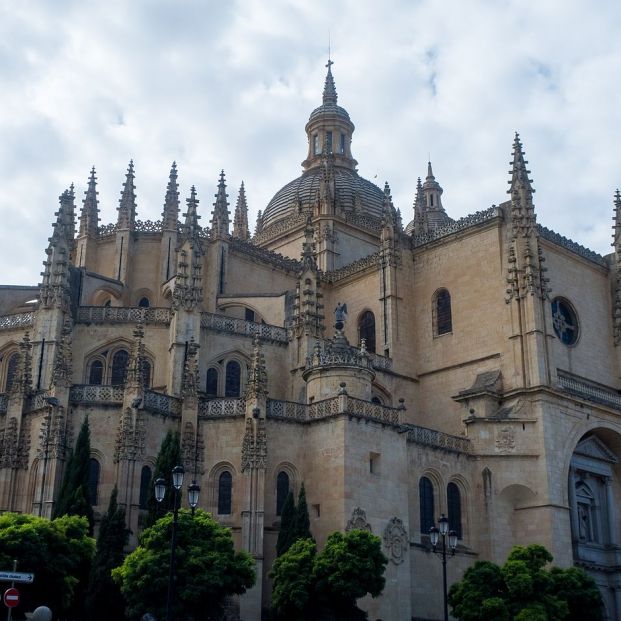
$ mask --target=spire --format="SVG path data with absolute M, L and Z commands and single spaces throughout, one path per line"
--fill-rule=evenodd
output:
M 98 193 L 96 189 L 97 182 L 95 174 L 95 168 L 93 165 L 89 178 L 88 185 L 83 202 L 80 218 L 79 236 L 87 235 L 95 238 L 98 234 L 99 215 L 98 201 L 97 197 Z
M 262 212 L 260 209 L 257 214 L 257 218 L 256 221 L 254 234 L 255 236 L 261 233 L 263 227 L 262 218 Z
M 60 206 L 57 216 L 57 221 L 54 233 L 58 232 L 63 236 L 67 243 L 69 248 L 73 246 L 75 235 L 75 201 L 74 186 L 72 183 L 69 189 L 65 190 L 59 198 Z
M 384 193 L 382 209 L 382 218 L 384 226 L 389 225 L 394 225 L 395 223 L 396 215 L 394 206 L 392 202 L 391 192 L 390 187 L 386 180 L 384 188 Z
M 511 174 L 510 188 L 507 193 L 514 195 L 519 191 L 531 196 L 534 191 L 532 187 L 532 182 L 528 176 L 531 172 L 525 167 L 528 162 L 524 158 L 524 153 L 518 132 L 516 132 L 514 138 L 512 155 L 513 159 L 511 163 L 512 169 L 509 174 Z
M 532 187 L 532 182 L 528 176 L 530 172 L 526 167 L 527 162 L 524 158 L 524 153 L 518 132 L 516 132 L 513 144 L 513 149 L 512 153 L 513 159 L 511 163 L 512 168 L 509 172 L 511 179 L 509 182 L 510 188 L 507 193 L 511 195 L 511 213 L 513 230 L 512 233 L 514 237 L 519 236 L 525 237 L 529 236 L 534 229 L 536 222 L 532 197 L 534 190 Z
M 615 266 L 613 276 L 613 292 L 614 296 L 613 305 L 613 326 L 614 344 L 617 346 L 621 345 L 621 195 L 618 188 L 614 194 L 613 241 L 613 246 L 615 250 Z
M 443 190 L 439 183 L 436 180 L 433 174 L 431 162 L 428 160 L 428 168 L 426 180 L 422 186 L 424 203 L 424 209 L 428 211 L 444 211 L 441 200 Z
M 326 65 L 328 70 L 327 72 L 323 94 L 323 104 L 329 104 L 336 105 L 337 101 L 337 94 L 334 81 L 331 70 L 331 65 L 334 64 L 330 59 Z
M 246 240 L 250 238 L 248 223 L 248 208 L 245 193 L 244 182 L 242 181 L 239 192 L 234 214 L 233 237 L 239 239 Z
M 177 169 L 176 162 L 173 160 L 169 176 L 169 181 L 167 187 L 162 215 L 162 220 L 163 230 L 172 230 L 176 232 L 179 213 L 179 195 L 177 179 Z
M 187 210 L 185 214 L 185 222 L 183 228 L 184 237 L 189 238 L 195 238 L 199 236 L 201 228 L 197 221 L 202 217 L 197 212 L 197 208 L 199 201 L 196 197 L 196 189 L 194 185 L 191 188 L 190 198 L 186 199 L 187 206 Z
M 416 193 L 414 203 L 414 227 L 413 232 L 415 236 L 422 233 L 426 230 L 425 226 L 426 222 L 424 217 L 425 205 L 425 199 L 422 187 L 421 177 L 418 177 L 417 182 Z
M 264 356 L 262 352 L 260 339 L 257 333 L 253 338 L 253 351 L 251 364 L 246 385 L 246 398 L 249 399 L 267 395 L 267 376 Z
M 621 194 L 618 188 L 614 195 L 614 215 L 613 219 L 614 223 L 613 228 L 613 245 L 619 261 L 621 261 Z
M 215 194 L 216 200 L 214 204 L 214 209 L 212 213 L 212 228 L 211 233 L 213 238 L 222 238 L 227 237 L 229 233 L 230 213 L 228 210 L 229 204 L 227 200 L 228 196 L 226 189 L 224 170 L 221 170 L 218 188 L 218 192 Z
M 127 229 L 134 230 L 136 211 L 136 199 L 134 181 L 134 169 L 133 160 L 130 160 L 125 180 L 121 194 L 121 198 L 119 202 L 117 226 L 118 229 Z

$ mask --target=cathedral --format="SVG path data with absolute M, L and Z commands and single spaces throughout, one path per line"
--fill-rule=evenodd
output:
M 270 605 L 270 577 L 285 496 L 305 486 L 313 535 L 321 547 L 330 532 L 362 527 L 380 537 L 388 560 L 384 595 L 359 602 L 372 620 L 442 619 L 442 563 L 432 550 L 429 531 L 445 515 L 458 543 L 447 564 L 449 586 L 477 559 L 503 563 L 514 544 L 541 543 L 551 551 L 558 566 L 580 565 L 595 579 L 604 597 L 607 619 L 621 619 L 621 199 L 618 190 L 612 202 L 614 252 L 604 257 L 536 223 L 532 184 L 519 135 L 514 137 L 508 193 L 504 179 L 497 179 L 499 203 L 454 220 L 429 162 L 424 180 L 412 180 L 413 209 L 396 209 L 387 183 L 382 189 L 357 174 L 353 121 L 339 102 L 329 61 L 322 100 L 306 122 L 307 148 L 300 176 L 278 190 L 250 230 L 244 184 L 230 206 L 224 172 L 220 174 L 212 210 L 202 208 L 194 186 L 181 201 L 174 162 L 163 195 L 162 218 L 156 222 L 138 220 L 134 165 L 130 161 L 113 224 L 100 223 L 96 171 L 92 170 L 78 210 L 73 185 L 61 194 L 44 259 L 40 286 L 0 286 L 0 510 L 51 516 L 69 453 L 86 416 L 91 428 L 90 491 L 96 517 L 103 515 L 115 485 L 136 545 L 143 523 L 155 459 L 167 430 L 179 431 L 186 478 L 201 485 L 199 505 L 231 529 L 237 547 L 255 558 L 258 582 L 234 604 L 242 621 L 259 621 Z

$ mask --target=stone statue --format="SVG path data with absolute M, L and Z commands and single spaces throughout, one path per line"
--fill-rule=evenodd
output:
M 347 305 L 339 302 L 334 312 L 335 312 L 335 318 L 337 322 L 343 322 L 346 320 L 347 316 Z

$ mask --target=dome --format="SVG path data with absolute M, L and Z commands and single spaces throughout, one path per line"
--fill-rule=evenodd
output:
M 315 109 L 310 115 L 309 121 L 315 120 L 314 119 L 323 115 L 335 115 L 340 117 L 345 120 L 350 121 L 349 113 L 343 108 L 332 102 L 328 102 L 323 104 Z
M 298 214 L 299 205 L 303 207 L 315 204 L 320 191 L 320 186 L 323 176 L 323 168 L 312 168 L 280 189 L 271 200 L 263 213 L 262 220 L 263 227 L 268 226 L 278 220 Z M 356 171 L 348 168 L 334 166 L 333 171 L 336 196 L 342 208 L 347 209 L 354 209 L 357 195 L 359 197 L 363 214 L 381 219 L 384 193 L 379 187 L 358 175 Z

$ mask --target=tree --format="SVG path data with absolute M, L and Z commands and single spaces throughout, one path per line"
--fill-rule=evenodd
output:
M 466 571 L 462 580 L 450 587 L 449 598 L 453 616 L 461 621 L 542 621 L 581 620 L 596 621 L 601 619 L 602 602 L 600 593 L 592 579 L 582 570 L 577 568 L 563 569 L 546 567 L 554 558 L 543 546 L 534 544 L 527 546 L 517 546 L 513 548 L 506 562 L 502 567 L 486 561 L 480 561 Z
M 149 490 L 149 495 L 147 503 L 148 514 L 145 519 L 145 526 L 152 526 L 157 521 L 158 517 L 168 512 L 173 510 L 173 503 L 174 497 L 171 484 L 171 477 L 172 469 L 181 463 L 181 458 L 180 437 L 178 432 L 169 430 L 163 440 L 157 457 Z M 166 494 L 162 502 L 158 504 L 155 498 L 154 481 L 161 477 L 167 482 Z
M 302 483 L 298 497 L 298 501 L 295 510 L 295 516 L 293 524 L 293 535 L 294 541 L 301 539 L 312 539 L 312 535 L 310 529 L 310 521 L 305 491 L 304 483 Z
M 124 612 L 124 601 L 117 583 L 113 581 L 111 573 L 113 569 L 121 565 L 124 558 L 124 548 L 128 541 L 128 532 L 125 522 L 125 509 L 117 506 L 117 488 L 115 487 L 112 493 L 107 511 L 101 520 L 95 555 L 90 575 L 89 586 L 86 599 L 86 610 L 91 621 L 107 621 L 111 619 L 122 619 Z
M 88 417 L 86 417 L 81 427 L 74 449 L 71 454 L 64 474 L 58 499 L 54 509 L 53 517 L 57 518 L 66 515 L 86 516 L 89 526 L 89 535 L 93 533 L 94 519 L 89 489 L 90 447 L 90 433 Z
M 280 527 L 277 540 L 277 556 L 284 554 L 296 540 L 294 531 L 296 519 L 296 509 L 292 493 L 288 491 L 281 513 Z
M 176 589 L 174 618 L 199 620 L 217 618 L 226 596 L 242 593 L 254 584 L 255 578 L 254 563 L 250 555 L 245 552 L 235 552 L 230 530 L 220 525 L 207 513 L 198 509 L 193 517 L 189 510 L 180 510 L 177 537 Z M 119 585 L 126 603 L 126 617 L 131 621 L 137 621 L 148 611 L 160 619 L 164 618 L 166 602 L 173 516 L 169 513 L 141 534 L 139 546 L 125 558 L 123 565 L 113 570 L 113 578 Z
M 85 517 L 65 516 L 52 520 L 25 514 L 5 513 L 0 516 L 0 568 L 11 568 L 13 559 L 17 560 L 18 571 L 35 573 L 34 583 L 19 585 L 21 600 L 16 612 L 31 611 L 42 605 L 50 607 L 56 616 L 66 619 L 80 619 L 82 604 L 80 594 L 86 587 L 88 573 L 95 548 L 95 541 L 87 535 L 89 526 Z
M 388 560 L 381 551 L 381 540 L 367 531 L 353 530 L 347 533 L 334 532 L 330 535 L 322 552 L 317 555 L 315 543 L 310 539 L 301 539 L 294 543 L 289 550 L 277 559 L 271 574 L 273 581 L 273 610 L 279 619 L 312 621 L 319 620 L 351 621 L 366 618 L 366 614 L 357 607 L 356 600 L 368 594 L 375 598 L 382 593 L 385 583 L 383 575 Z

